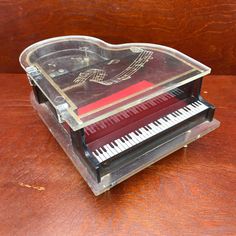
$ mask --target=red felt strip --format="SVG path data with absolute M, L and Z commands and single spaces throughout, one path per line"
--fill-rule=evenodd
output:
M 153 86 L 153 83 L 152 83 L 145 80 L 139 82 L 124 89 L 111 95 L 101 99 L 82 107 L 77 110 L 78 114 L 78 115 L 82 115 L 104 106 L 106 106 L 116 101 L 124 98 Z

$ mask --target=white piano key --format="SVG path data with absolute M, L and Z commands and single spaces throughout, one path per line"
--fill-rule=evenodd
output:
M 204 108 L 204 110 L 208 108 L 206 105 L 199 101 L 198 101 L 193 104 L 196 104 L 202 108 L 203 110 Z
M 160 132 L 160 128 L 159 130 L 158 128 L 155 124 L 151 123 L 148 125 L 150 126 L 152 130 L 151 133 L 152 131 L 154 135 L 155 135 Z
M 152 136 L 156 135 L 157 131 L 152 128 L 150 124 L 149 124 L 145 126 L 148 130 L 148 133 L 149 131 L 152 135 Z
M 192 105 L 191 108 L 191 110 L 195 112 L 195 114 L 196 114 L 204 110 L 204 108 L 200 106 Z M 195 107 L 194 108 L 194 106 L 195 106 Z
M 170 113 L 168 116 L 172 117 L 171 118 L 177 122 L 180 122 L 181 118 L 180 120 L 179 116 L 174 112 Z M 185 118 L 184 115 L 183 117 Z
M 120 139 L 130 148 L 133 147 L 133 146 L 125 136 Z
M 165 118 L 169 121 L 167 121 L 169 125 L 170 123 L 170 126 L 174 126 L 176 124 L 173 119 L 170 119 L 172 118 L 166 116 Z
M 131 145 L 129 141 L 124 137 L 121 138 L 121 139 L 128 147 L 129 148 L 133 146 L 134 145 Z
M 152 134 L 143 127 L 141 128 L 140 129 L 140 130 L 145 138 L 146 139 L 148 139 L 153 136 Z
M 184 110 L 186 115 L 189 117 L 193 116 L 192 115 L 192 113 L 185 107 L 182 109 Z
M 102 152 L 97 149 L 95 151 L 97 152 L 99 156 L 102 161 L 106 160 L 106 158 L 102 153 Z
M 124 150 L 123 146 L 121 146 L 117 140 L 118 139 L 114 140 L 115 147 L 119 150 L 120 150 L 120 152 L 124 151 L 125 149 Z
M 110 149 L 107 143 L 106 145 L 104 145 L 105 150 L 106 149 L 108 155 L 111 157 L 115 155 Z
M 147 139 L 152 136 L 151 132 L 150 132 L 146 130 L 144 129 L 146 128 L 140 128 L 141 133 L 142 132 L 146 139 Z
M 186 105 L 184 108 L 184 109 L 187 115 L 188 113 L 189 117 L 191 117 L 195 114 L 188 108 L 187 107 Z
M 136 145 L 136 144 L 131 137 L 132 136 L 128 137 L 128 135 L 124 136 L 129 140 L 129 142 L 132 146 Z
M 132 139 L 136 144 L 140 143 L 140 140 L 138 139 L 134 133 L 135 132 L 132 132 L 128 134 L 132 137 Z
M 151 128 L 153 127 L 149 124 L 148 126 L 144 126 L 148 129 L 148 133 L 149 132 L 151 136 L 150 137 L 154 136 L 155 135 L 159 132 L 157 129 Z M 153 125 L 155 126 L 154 123 Z
M 184 116 L 181 117 L 181 118 L 175 114 L 175 117 L 174 114 L 169 115 L 173 118 L 173 121 L 174 119 L 177 125 L 179 123 L 186 119 L 188 118 Z
M 162 131 L 163 130 L 165 130 L 165 127 L 164 127 L 156 121 L 153 122 L 153 123 L 156 127 Z
M 140 143 L 141 141 L 139 137 L 133 132 L 132 132 L 129 134 L 136 143 Z
M 170 127 L 174 125 L 175 124 L 172 124 L 171 120 L 170 120 L 165 116 L 164 118 L 163 116 L 163 120 L 167 123 L 166 124 L 170 126 Z
M 127 150 L 129 147 L 126 143 L 122 141 L 122 138 L 120 138 L 119 141 L 121 144 L 122 146 L 123 144 L 123 148 L 124 146 Z
M 166 116 L 171 120 L 171 124 L 174 125 L 178 123 L 179 122 L 173 115 L 170 114 Z
M 159 119 L 153 122 L 154 123 L 157 125 L 158 125 L 158 126 L 161 130 L 165 130 L 166 128 L 166 127 L 162 125 L 162 124 L 159 120 Z
M 128 144 L 129 142 L 130 147 L 131 147 L 136 144 L 133 142 L 132 141 L 131 137 L 130 139 L 126 134 L 124 137 L 126 140 Z
M 117 153 L 114 148 L 113 148 L 108 144 L 105 145 L 106 149 L 108 149 L 113 155 L 113 156 L 117 154 Z
M 168 118 L 170 117 L 165 116 L 165 119 L 167 123 L 171 126 L 175 125 L 175 124 L 172 119 Z
M 182 114 L 175 112 L 172 114 L 170 115 L 172 116 L 176 119 L 178 123 L 183 122 L 181 121 L 185 120 L 189 118 L 189 116 L 183 114 L 183 112 L 180 113 Z
M 206 108 L 208 108 L 207 105 L 206 105 L 202 102 L 198 100 L 198 101 L 195 102 L 202 106 Z
M 127 150 L 126 149 L 126 147 L 121 144 L 117 138 L 115 141 L 115 142 L 118 146 L 121 151 Z
M 166 121 L 162 118 L 161 118 L 158 120 L 162 125 L 163 126 L 167 128 L 171 127 L 169 126 L 171 125 L 168 125 Z
M 193 107 L 189 105 L 186 107 L 190 109 L 189 111 L 192 115 L 193 116 L 198 113 L 199 113 L 199 111 Z
M 111 143 L 113 146 L 116 152 L 119 153 L 123 151 L 118 147 L 119 146 L 113 143 L 115 142 L 111 142 Z
M 187 112 L 182 108 L 179 110 L 187 120 L 189 117 L 191 117 L 191 114 Z
M 96 159 L 100 162 L 102 162 L 102 160 L 99 155 L 98 155 L 94 152 L 92 152 L 92 153 Z
M 141 143 L 145 138 L 141 135 L 139 134 L 137 130 L 134 131 L 134 132 L 138 140 L 139 139 Z
M 130 148 L 126 141 L 122 136 L 120 139 L 120 140 L 123 146 L 127 148 L 125 149 L 129 149 Z
M 140 130 L 139 128 L 138 130 L 136 130 L 139 135 L 139 137 L 140 137 L 144 140 L 146 140 L 146 137 Z
M 102 151 L 104 150 L 101 148 L 98 149 L 102 152 L 102 153 L 105 158 L 105 159 L 109 159 L 110 157 L 106 151 Z

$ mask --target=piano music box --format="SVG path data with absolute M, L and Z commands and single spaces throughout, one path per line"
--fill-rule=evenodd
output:
M 50 131 L 62 147 L 92 190 L 95 195 L 99 195 L 124 180 L 166 156 L 217 128 L 220 123 L 214 119 L 214 107 L 200 96 L 202 77 L 210 73 L 210 68 L 176 50 L 160 45 L 141 43 L 136 43 L 113 45 L 92 37 L 82 36 L 68 36 L 49 39 L 34 44 L 24 50 L 20 57 L 20 63 L 26 72 L 33 91 L 31 98 L 32 104 Z

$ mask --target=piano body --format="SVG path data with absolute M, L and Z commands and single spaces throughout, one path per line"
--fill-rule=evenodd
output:
M 32 45 L 24 50 L 20 57 L 20 63 L 27 73 L 33 92 L 31 97 L 33 106 L 38 112 L 44 122 L 60 144 L 91 188 L 95 195 L 99 195 L 134 174 L 171 153 L 206 134 L 218 127 L 220 123 L 214 119 L 214 106 L 203 99 L 200 94 L 203 76 L 210 74 L 210 68 L 183 54 L 171 48 L 153 44 L 139 43 L 112 45 L 93 37 L 81 36 L 67 36 L 45 40 Z

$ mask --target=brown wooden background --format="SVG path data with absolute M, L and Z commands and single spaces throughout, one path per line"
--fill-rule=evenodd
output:
M 168 1 L 164 0 L 125 0 L 116 0 L 112 1 L 98 0 L 85 0 L 65 1 L 48 0 L 38 1 L 22 0 L 14 1 L 0 0 L 0 72 L 23 72 L 18 63 L 18 58 L 21 51 L 27 46 L 37 41 L 51 37 L 65 35 L 86 35 L 95 36 L 112 43 L 137 42 L 151 42 L 166 45 L 177 49 L 204 63 L 212 68 L 214 74 L 236 74 L 236 0 L 194 0 L 190 1 L 182 0 L 172 0 Z

